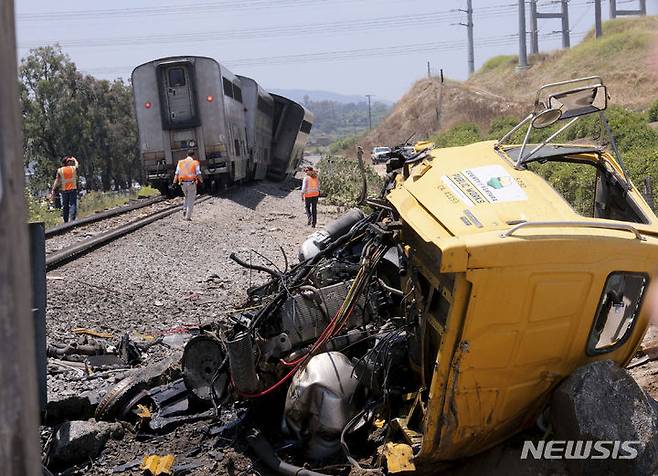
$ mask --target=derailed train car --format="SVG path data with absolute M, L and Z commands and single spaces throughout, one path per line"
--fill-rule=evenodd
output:
M 246 133 L 249 147 L 250 167 L 250 176 L 255 179 L 265 179 L 270 162 L 272 147 L 274 112 L 274 101 L 271 95 L 260 86 L 255 80 L 242 76 L 238 76 L 242 84 L 247 128 Z
M 296 102 L 279 95 L 272 94 L 274 101 L 274 121 L 272 142 L 273 146 L 272 159 L 267 175 L 274 180 L 280 180 L 294 172 L 303 158 L 303 151 L 312 127 L 313 117 L 311 112 Z
M 303 132 L 299 123 L 293 141 L 279 142 L 274 135 L 275 111 L 272 97 L 253 80 L 237 76 L 216 60 L 204 57 L 186 56 L 157 59 L 136 67 L 131 75 L 144 177 L 148 182 L 165 192 L 172 180 L 177 162 L 184 157 L 189 149 L 196 150 L 204 178 L 211 186 L 220 187 L 246 180 L 263 178 L 272 165 L 276 163 L 272 177 L 281 180 L 293 174 L 303 153 L 303 145 L 312 125 L 312 116 L 308 115 Z M 277 157 L 288 157 L 283 174 L 279 161 L 272 161 L 274 147 L 278 152 Z M 277 124 L 289 124 L 288 115 L 284 116 Z M 293 159 L 297 160 L 294 166 L 288 166 Z M 299 108 L 294 101 L 285 100 Z
M 182 362 L 185 384 L 201 412 L 231 403 L 257 410 L 266 398 L 269 421 L 262 419 L 254 432 L 242 432 L 261 460 L 282 474 L 318 475 L 300 463 L 333 459 L 342 452 L 348 462 L 362 470 L 376 447 L 393 473 L 438 461 L 450 461 L 481 452 L 533 423 L 546 406 L 554 388 L 581 365 L 606 358 L 623 365 L 629 362 L 643 337 L 649 321 L 648 290 L 658 274 L 658 219 L 629 178 L 615 146 L 550 144 L 551 140 L 585 114 L 599 114 L 604 127 L 608 92 L 598 77 L 553 84 L 539 91 L 533 112 L 499 142 L 488 141 L 461 147 L 426 150 L 410 158 L 401 155 L 389 160 L 387 181 L 379 197 L 369 200 L 372 214 L 354 210 L 310 236 L 300 249 L 300 263 L 284 271 L 246 262 L 232 254 L 237 264 L 270 274 L 271 280 L 249 289 L 244 309 L 187 343 Z M 568 163 L 577 174 L 592 173 L 590 208 L 578 209 L 542 176 L 542 166 Z M 301 462 L 296 466 L 280 459 L 263 438 L 296 438 L 300 448 L 285 459 Z M 570 121 L 542 143 L 529 144 L 531 132 L 562 120 Z M 523 144 L 506 144 L 524 126 L 528 127 Z M 157 410 L 150 425 L 159 425 Z

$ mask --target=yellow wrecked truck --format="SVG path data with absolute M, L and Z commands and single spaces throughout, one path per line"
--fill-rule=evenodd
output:
M 547 402 L 553 388 L 578 367 L 597 359 L 610 359 L 623 365 L 631 359 L 647 328 L 648 313 L 643 301 L 655 273 L 658 256 L 658 223 L 655 215 L 628 176 L 602 113 L 607 104 L 607 90 L 598 77 L 547 85 L 538 92 L 533 112 L 499 142 L 483 142 L 461 147 L 434 150 L 405 169 L 386 198 L 402 221 L 400 240 L 417 273 L 416 297 L 423 312 L 418 327 L 418 372 L 422 380 L 419 398 L 399 422 L 408 442 L 414 446 L 416 461 L 450 460 L 478 453 L 533 423 Z M 608 145 L 571 145 L 552 142 L 585 114 L 599 114 Z M 559 193 L 542 175 L 550 177 L 556 164 L 568 164 L 570 173 L 580 175 L 589 186 L 585 191 L 586 207 Z M 528 142 L 532 130 L 550 127 L 567 122 L 537 145 Z M 518 131 L 524 133 L 521 145 L 511 145 L 507 142 Z

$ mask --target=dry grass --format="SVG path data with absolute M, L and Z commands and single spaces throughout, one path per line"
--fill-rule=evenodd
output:
M 484 89 L 526 103 L 530 101 L 533 93 L 542 85 L 551 82 L 592 75 L 600 75 L 608 87 L 613 103 L 633 109 L 645 109 L 658 95 L 658 17 L 652 17 L 617 19 L 605 22 L 603 26 L 603 36 L 599 39 L 595 39 L 592 31 L 581 42 L 568 50 L 558 50 L 548 54 L 542 54 L 530 57 L 531 67 L 524 71 L 516 71 L 516 57 L 498 57 L 490 59 L 466 84 Z
M 420 140 L 463 122 L 473 123 L 484 131 L 488 130 L 493 120 L 502 116 L 521 117 L 530 109 L 534 92 L 542 85 L 550 82 L 590 75 L 600 75 L 608 86 L 612 103 L 637 110 L 647 108 L 658 96 L 658 17 L 646 17 L 611 20 L 604 24 L 604 37 L 596 40 L 591 33 L 579 44 L 570 49 L 530 56 L 531 67 L 524 71 L 516 71 L 516 56 L 493 57 L 467 82 L 447 81 L 443 86 L 443 97 L 440 98 L 440 84 L 436 78 L 418 80 L 382 123 L 357 142 L 367 151 L 378 145 L 397 145 L 415 132 L 414 140 Z M 343 152 L 354 156 L 354 147 L 350 146 Z M 437 118 L 437 109 L 441 102 L 440 122 Z

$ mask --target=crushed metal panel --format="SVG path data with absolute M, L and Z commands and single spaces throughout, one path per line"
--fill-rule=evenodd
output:
M 382 452 L 386 460 L 386 462 L 388 473 L 393 474 L 405 472 L 412 472 L 416 470 L 413 460 L 413 452 L 411 446 L 405 444 L 388 442 L 384 447 Z
M 172 467 L 176 457 L 172 454 L 168 454 L 163 456 L 153 455 L 146 455 L 140 468 L 146 474 L 152 476 L 157 476 L 164 475 L 168 476 L 172 475 Z

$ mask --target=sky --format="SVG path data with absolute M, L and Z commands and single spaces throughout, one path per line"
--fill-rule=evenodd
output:
M 29 53 L 30 48 L 58 43 L 83 72 L 105 79 L 129 78 L 133 68 L 142 63 L 164 56 L 189 55 L 210 56 L 225 64 L 234 73 L 252 77 L 266 88 L 322 90 L 359 95 L 373 94 L 373 100 L 397 101 L 416 80 L 427 74 L 427 61 L 434 75 L 442 68 L 447 77 L 460 80 L 468 77 L 466 28 L 458 23 L 466 23 L 466 0 L 114 0 L 110 2 L 82 0 L 15 0 L 19 59 Z M 472 0 L 474 15 L 475 68 L 492 56 L 518 53 L 518 2 L 514 0 Z M 575 45 L 594 24 L 594 6 L 592 0 L 569 0 L 571 43 Z M 560 20 L 540 20 L 540 51 L 550 51 L 561 47 Z M 543 12 L 559 11 L 560 1 L 539 0 L 539 10 Z M 631 9 L 639 5 L 639 0 L 617 0 L 618 8 Z M 658 14 L 658 0 L 646 0 L 648 14 Z M 603 20 L 609 19 L 608 0 L 603 0 Z

